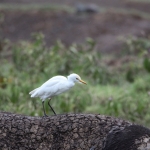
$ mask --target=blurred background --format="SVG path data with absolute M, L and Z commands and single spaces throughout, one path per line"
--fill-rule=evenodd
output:
M 42 103 L 39 98 L 31 99 L 28 93 L 35 88 L 39 87 L 43 83 L 53 76 L 58 75 L 62 75 L 66 76 L 74 72 L 80 75 L 88 84 L 87 86 L 81 85 L 76 86 L 68 92 L 53 98 L 51 103 L 57 114 L 72 113 L 89 113 L 109 115 L 125 119 L 150 127 L 150 0 L 106 0 L 79 0 L 26 0 L 0 0 L 0 110 L 34 116 L 43 116 Z M 49 115 L 53 114 L 49 109 L 46 102 L 46 110 Z

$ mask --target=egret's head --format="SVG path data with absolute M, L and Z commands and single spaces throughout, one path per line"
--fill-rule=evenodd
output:
M 76 82 L 86 84 L 86 82 L 80 79 L 82 78 L 78 75 L 74 73 L 72 75 L 71 73 L 68 77 L 68 79 L 74 81 L 72 82 Z

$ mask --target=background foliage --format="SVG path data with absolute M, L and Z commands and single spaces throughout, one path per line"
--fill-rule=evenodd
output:
M 55 45 L 51 47 L 45 47 L 44 38 L 42 34 L 37 33 L 32 35 L 33 39 L 32 42 L 24 41 L 14 44 L 8 41 L 3 41 L 3 49 L 0 53 L 0 62 L 1 66 L 0 77 L 0 110 L 19 113 L 28 115 L 39 116 L 43 116 L 41 101 L 37 98 L 31 99 L 28 93 L 35 88 L 39 86 L 51 77 L 60 74 L 66 76 L 74 72 L 79 74 L 88 84 L 87 86 L 83 85 L 77 85 L 68 92 L 54 98 L 51 102 L 52 106 L 58 114 L 63 113 L 68 113 L 72 112 L 79 113 L 93 113 L 116 116 L 138 123 L 145 125 L 150 127 L 150 63 L 149 54 L 150 44 L 149 39 L 130 37 L 124 41 L 124 46 L 121 54 L 117 56 L 100 54 L 95 48 L 95 41 L 88 37 L 86 42 L 80 45 L 74 44 L 68 47 L 59 41 L 57 41 Z M 52 114 L 48 107 L 46 103 L 46 109 L 47 113 Z

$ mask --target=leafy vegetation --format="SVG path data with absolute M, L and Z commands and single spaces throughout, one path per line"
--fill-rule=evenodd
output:
M 88 38 L 86 42 L 81 45 L 74 44 L 68 47 L 67 47 L 59 41 L 53 46 L 49 48 L 45 46 L 43 34 L 33 34 L 33 42 L 23 41 L 16 44 L 13 44 L 8 41 L 3 42 L 3 50 L 0 54 L 0 62 L 1 66 L 0 79 L 0 110 L 36 116 L 42 116 L 43 114 L 41 101 L 37 98 L 31 99 L 28 93 L 35 88 L 39 86 L 51 77 L 60 74 L 66 76 L 69 74 L 74 72 L 79 74 L 88 84 L 87 86 L 81 85 L 76 86 L 68 92 L 53 98 L 51 103 L 57 113 L 68 113 L 72 112 L 79 113 L 93 113 L 116 116 L 138 123 L 145 125 L 150 126 L 150 70 L 149 72 L 150 64 L 149 55 L 148 51 L 150 47 L 149 39 L 140 39 L 130 38 L 125 41 L 125 45 L 121 56 L 105 55 L 95 50 L 95 43 L 92 39 Z M 46 103 L 46 111 L 51 115 L 52 113 Z

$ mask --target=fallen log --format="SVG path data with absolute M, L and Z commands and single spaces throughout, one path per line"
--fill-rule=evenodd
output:
M 131 122 L 116 118 L 102 115 L 88 114 L 69 114 L 53 116 L 45 117 L 33 117 L 4 112 L 0 112 L 0 149 L 3 150 L 29 150 L 27 149 L 34 150 L 101 150 L 107 142 L 106 138 L 109 133 L 116 128 L 122 130 L 127 127 L 134 125 Z

